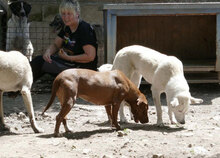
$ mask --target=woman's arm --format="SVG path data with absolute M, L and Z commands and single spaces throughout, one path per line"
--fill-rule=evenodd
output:
M 63 50 L 61 51 L 59 51 L 59 56 L 65 60 L 67 60 L 73 62 L 86 63 L 90 62 L 94 60 L 96 56 L 96 51 L 95 47 L 89 44 L 84 46 L 83 45 L 83 49 L 85 53 L 84 54 L 71 56 L 67 55 Z
M 44 60 L 50 63 L 52 62 L 51 58 L 49 57 L 60 49 L 62 45 L 63 39 L 58 36 L 57 36 L 54 41 L 54 43 L 53 43 L 48 47 L 46 51 L 43 55 Z

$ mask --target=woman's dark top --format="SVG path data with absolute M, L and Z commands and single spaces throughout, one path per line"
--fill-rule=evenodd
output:
M 70 55 L 75 55 L 84 54 L 83 46 L 89 44 L 95 47 L 96 51 L 96 56 L 94 60 L 88 63 L 83 63 L 71 62 L 67 61 L 66 64 L 72 65 L 77 64 L 81 65 L 83 67 L 92 69 L 96 69 L 97 67 L 97 59 L 98 61 L 97 52 L 97 46 L 98 48 L 97 42 L 96 35 L 94 30 L 91 25 L 82 20 L 78 22 L 80 23 L 79 24 L 78 27 L 75 32 L 72 33 L 69 27 L 67 26 L 66 26 L 59 32 L 58 36 L 62 38 L 64 41 L 62 46 L 69 56 Z

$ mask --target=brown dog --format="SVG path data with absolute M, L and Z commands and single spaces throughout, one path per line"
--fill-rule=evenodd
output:
M 52 90 L 52 94 L 49 102 L 45 108 L 42 114 L 50 107 L 56 96 L 58 97 L 61 104 L 61 109 L 60 113 L 56 116 L 55 136 L 59 136 L 59 128 L 62 121 L 66 131 L 66 133 L 70 131 L 67 125 L 66 118 L 65 118 L 75 103 L 77 97 L 79 97 L 95 104 L 101 105 L 105 105 L 108 116 L 112 119 L 112 123 L 118 131 L 121 128 L 118 124 L 117 119 L 120 103 L 124 100 L 130 104 L 133 115 L 136 122 L 147 123 L 148 121 L 148 105 L 147 101 L 145 97 L 139 90 L 122 72 L 118 70 L 103 72 L 98 72 L 90 70 L 84 69 L 69 69 L 60 73 L 54 80 Z

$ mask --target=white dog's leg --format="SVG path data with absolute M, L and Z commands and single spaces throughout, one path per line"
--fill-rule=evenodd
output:
M 124 100 L 120 105 L 119 111 L 120 117 L 120 123 L 127 123 L 128 122 L 126 117 L 125 116 L 124 111 L 125 105 L 126 107 Z M 130 79 L 131 78 L 133 69 L 131 67 L 130 69 L 126 68 L 125 70 L 119 69 Z M 116 68 L 112 67 L 114 68 L 112 69 L 117 69 L 117 66 Z
M 3 95 L 3 91 L 0 91 L 0 119 L 1 123 L 0 121 L 0 127 L 3 127 L 5 123 L 4 122 L 4 118 L 3 105 L 3 98 L 2 100 Z
M 167 98 L 167 103 L 168 109 L 168 113 L 171 124 L 178 124 L 176 123 L 178 122 L 174 121 L 174 117 L 172 109 L 173 106 L 178 106 L 179 102 L 178 104 L 178 99 L 177 98 L 173 99 L 172 98 L 172 102 L 168 96 Z
M 124 111 L 125 106 L 126 106 L 124 101 L 123 101 L 120 106 L 119 110 L 120 118 L 120 123 L 127 123 L 128 122 L 125 116 Z
M 153 100 L 156 107 L 157 115 L 157 126 L 164 126 L 162 118 L 162 111 L 160 99 L 160 92 L 152 86 L 151 88 Z
M 131 78 L 130 79 L 137 87 L 138 89 L 140 86 L 141 81 L 142 77 L 143 76 L 138 73 L 138 72 L 134 71 L 132 75 L 131 73 Z M 130 116 L 131 120 L 134 120 L 133 114 L 132 114 L 130 106 L 129 105 Z
M 133 115 L 131 111 L 131 107 L 129 106 L 128 105 L 129 109 L 130 115 L 131 120 L 135 120 L 134 119 Z
M 138 72 L 134 72 L 131 76 L 130 80 L 139 88 L 141 81 L 142 77 L 143 76 L 138 73 Z
M 35 133 L 40 133 L 44 131 L 44 130 L 38 127 L 35 120 L 34 112 L 33 107 L 31 94 L 29 89 L 27 88 L 23 88 L 21 91 L 22 96 L 24 101 L 25 107 L 26 105 L 27 112 L 28 112 L 31 125 L 31 126 Z
M 0 91 L 0 129 L 9 131 L 11 129 L 9 127 L 5 125 L 4 119 L 3 104 L 3 91 Z
M 171 124 L 176 124 L 176 123 L 173 118 L 174 118 L 173 115 L 173 113 L 171 109 L 170 105 L 166 104 L 168 105 L 168 113 Z
M 3 105 L 3 101 L 2 96 L 3 98 L 3 93 L 4 92 L 0 91 L 0 119 L 2 126 L 4 123 L 4 118 Z

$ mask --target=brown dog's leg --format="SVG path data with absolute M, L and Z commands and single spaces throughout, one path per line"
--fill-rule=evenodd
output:
M 120 105 L 121 104 L 114 103 L 112 106 L 112 119 L 114 126 L 115 124 L 116 130 L 120 130 L 121 129 L 120 126 L 119 126 L 117 121 L 118 113 Z
M 106 105 L 105 108 L 109 121 L 111 125 L 112 126 L 113 126 L 112 119 L 112 106 L 110 105 Z
M 66 124 L 66 120 L 64 119 L 71 109 L 72 106 L 70 104 L 66 103 L 66 104 L 61 105 L 61 110 L 59 114 L 57 115 L 56 119 L 56 123 L 55 127 L 54 136 L 57 137 L 62 136 L 59 132 L 59 130 L 61 122 L 63 122 L 64 126 L 68 125 Z
M 64 127 L 66 132 L 71 132 L 72 131 L 71 127 L 70 129 L 67 123 L 67 117 L 64 117 L 63 122 Z

